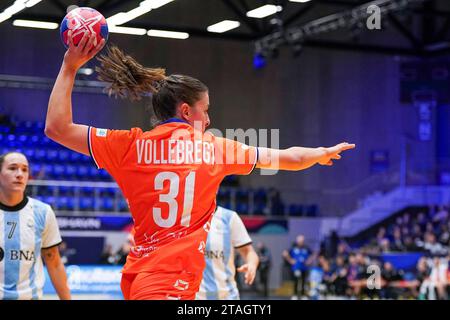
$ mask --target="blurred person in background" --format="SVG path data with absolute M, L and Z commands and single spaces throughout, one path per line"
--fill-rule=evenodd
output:
M 70 257 L 76 254 L 76 249 L 72 248 L 69 248 L 66 242 L 64 241 L 63 240 L 59 246 L 59 250 L 61 258 L 62 261 L 64 265 L 69 265 L 70 263 Z
M 103 250 L 99 260 L 99 264 L 111 265 L 115 264 L 115 257 L 112 246 L 111 244 L 106 244 Z
M 430 232 L 426 232 L 424 236 L 424 241 L 417 241 L 416 245 L 422 250 L 426 252 L 431 256 L 442 255 L 447 255 L 448 251 L 448 248 L 440 243 L 436 241 L 436 235 Z
M 333 269 L 333 272 L 330 278 L 330 281 L 332 285 L 332 293 L 338 296 L 343 296 L 347 295 L 348 291 L 348 280 L 347 278 L 348 272 L 346 264 L 346 260 L 344 256 L 340 255 L 336 257 L 335 265 Z
M 436 256 L 428 259 L 422 258 L 427 262 L 420 261 L 421 265 L 418 265 L 418 270 L 420 266 L 422 271 L 419 275 L 424 278 L 420 286 L 420 292 L 419 299 L 423 299 L 434 300 L 438 299 L 445 300 L 448 298 L 447 293 L 448 280 L 447 276 L 448 270 L 448 258 L 443 258 Z M 424 263 L 428 266 L 425 268 Z
M 125 243 L 123 243 L 119 250 L 116 252 L 115 257 L 115 263 L 119 265 L 124 265 L 126 262 L 128 255 L 130 252 L 132 245 L 131 241 L 128 238 Z
M 252 285 L 254 281 L 259 262 L 259 258 L 252 245 L 252 241 L 239 215 L 234 211 L 218 206 L 213 216 L 207 238 L 206 245 L 203 249 L 206 261 L 206 267 L 203 272 L 203 278 L 196 296 L 196 300 L 236 300 L 240 299 L 240 294 L 235 279 L 236 271 L 244 273 L 244 280 L 246 285 Z M 236 269 L 235 264 L 235 249 L 243 260 L 244 264 Z
M 390 262 L 386 261 L 387 262 L 384 262 L 382 270 L 381 275 L 383 282 L 383 286 L 381 290 L 381 298 L 388 299 L 397 299 L 398 297 L 398 291 L 394 286 L 393 288 L 392 283 L 398 281 L 402 280 L 402 277 L 400 272 L 398 272 Z
M 259 281 L 262 287 L 263 294 L 264 298 L 269 296 L 269 283 L 270 271 L 272 263 L 272 259 L 270 251 L 264 243 L 260 241 L 257 243 L 256 250 L 260 262 L 258 267 Z
M 28 182 L 30 170 L 28 160 L 21 152 L 10 152 L 0 156 L 0 230 L 5 231 L 0 238 L 0 299 L 15 300 L 30 300 L 43 299 L 43 288 L 45 280 L 43 262 L 44 261 L 52 283 L 60 299 L 67 300 L 71 298 L 64 266 L 58 248 L 62 241 L 55 214 L 49 205 L 25 195 L 25 190 Z
M 424 285 L 424 282 L 428 280 L 431 273 L 431 269 L 429 265 L 428 264 L 427 259 L 426 257 L 422 257 L 417 261 L 416 272 L 415 277 L 417 281 L 417 289 L 420 289 L 420 292 L 419 299 L 423 300 L 426 298 L 427 284 Z
M 393 238 L 391 246 L 393 252 L 401 252 L 406 250 L 402 237 L 401 228 L 399 227 L 395 227 L 393 233 Z
M 298 299 L 299 295 L 305 297 L 309 266 L 312 260 L 310 260 L 312 251 L 305 244 L 305 237 L 302 235 L 298 235 L 295 242 L 289 250 L 290 251 L 284 250 L 283 253 L 283 257 L 291 266 L 292 277 L 294 281 L 294 294 L 291 299 Z
M 435 256 L 432 260 L 432 267 L 430 275 L 430 280 L 431 284 L 435 289 L 437 299 L 442 300 L 447 300 L 447 296 L 448 276 L 447 277 L 448 269 L 448 258 L 446 257 Z

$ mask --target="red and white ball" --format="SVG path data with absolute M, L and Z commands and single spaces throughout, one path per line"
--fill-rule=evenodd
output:
M 72 31 L 74 45 L 78 44 L 86 31 L 97 34 L 94 44 L 95 46 L 103 39 L 107 40 L 109 35 L 107 22 L 104 16 L 96 10 L 88 7 L 78 7 L 67 14 L 64 18 L 60 26 L 60 31 L 61 39 L 65 47 L 68 48 L 69 44 L 68 37 L 68 32 Z

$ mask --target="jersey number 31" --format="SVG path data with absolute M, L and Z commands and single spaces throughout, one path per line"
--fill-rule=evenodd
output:
M 163 218 L 161 208 L 153 208 L 153 217 L 156 224 L 161 227 L 165 228 L 169 228 L 175 225 L 177 219 L 178 205 L 176 198 L 179 195 L 180 179 L 179 175 L 173 172 L 160 172 L 155 176 L 154 185 L 154 190 L 163 190 L 164 181 L 169 181 L 169 192 L 166 194 L 159 194 L 159 203 L 167 203 L 169 207 L 169 213 L 167 218 Z M 184 194 L 183 209 L 181 219 L 181 225 L 187 227 L 190 225 L 191 213 L 193 205 L 195 177 L 195 172 L 190 172 L 186 178 Z

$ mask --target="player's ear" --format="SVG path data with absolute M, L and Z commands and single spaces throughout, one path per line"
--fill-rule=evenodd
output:
M 182 103 L 180 106 L 180 115 L 183 120 L 189 120 L 191 115 L 191 113 L 190 106 L 186 103 Z

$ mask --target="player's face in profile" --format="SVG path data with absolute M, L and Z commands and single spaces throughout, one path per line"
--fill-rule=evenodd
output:
M 209 105 L 209 96 L 208 92 L 205 92 L 200 95 L 200 99 L 191 107 L 191 115 L 190 122 L 195 125 L 193 126 L 197 128 L 196 122 L 201 122 L 202 127 L 202 131 L 203 133 L 210 124 L 210 121 L 208 113 Z
M 13 153 L 6 156 L 0 171 L 0 188 L 5 192 L 24 192 L 28 182 L 29 174 L 29 167 L 28 162 L 25 156 L 17 153 Z

